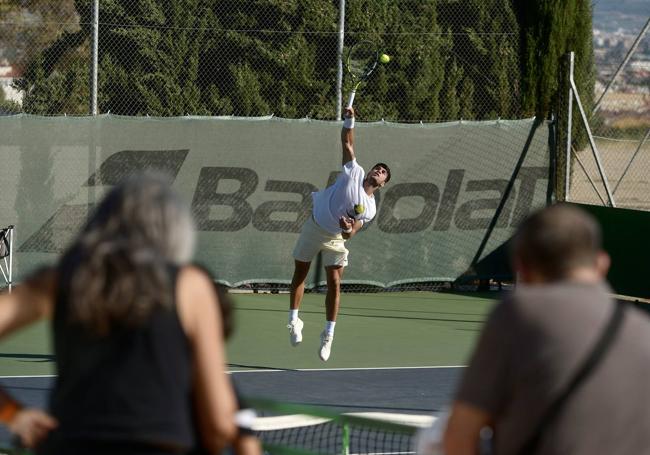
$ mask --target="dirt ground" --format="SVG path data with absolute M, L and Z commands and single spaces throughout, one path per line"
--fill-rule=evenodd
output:
M 650 211 L 650 139 L 639 149 L 640 140 L 595 138 L 596 144 L 605 175 L 617 207 Z M 573 159 L 570 200 L 574 202 L 603 205 L 607 202 L 607 197 L 604 184 L 591 149 L 588 145 L 577 153 L 578 159 Z

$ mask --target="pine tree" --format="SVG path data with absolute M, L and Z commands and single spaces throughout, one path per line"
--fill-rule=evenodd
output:
M 99 83 L 99 111 L 128 115 L 229 115 L 252 116 L 274 114 L 279 117 L 332 119 L 336 111 L 337 26 L 338 20 L 337 2 L 314 0 L 218 0 L 100 0 Z M 459 1 L 417 0 L 357 0 L 346 5 L 346 47 L 367 38 L 394 57 L 388 66 L 380 65 L 370 81 L 362 87 L 356 105 L 364 120 L 427 121 L 454 120 L 459 117 L 476 119 L 511 118 L 534 115 L 545 116 L 556 109 L 560 60 L 567 51 L 576 50 L 576 80 L 587 110 L 593 100 L 593 58 L 591 46 L 591 6 L 588 0 L 467 0 Z M 15 84 L 25 91 L 25 111 L 36 113 L 87 113 L 91 8 L 92 0 L 74 0 L 80 29 L 64 31 L 55 42 L 31 59 L 23 79 Z M 350 79 L 345 77 L 344 92 L 350 91 Z
M 510 0 L 465 0 L 461 2 L 442 2 L 439 6 L 440 27 L 448 32 L 453 41 L 448 51 L 448 58 L 454 58 L 458 60 L 468 81 L 464 85 L 464 94 L 474 97 L 470 106 L 467 99 L 463 99 L 465 114 L 478 119 L 488 119 L 500 117 L 509 118 L 517 117 L 519 113 L 519 90 L 518 51 L 519 43 L 518 32 L 519 28 Z M 445 85 L 445 90 L 454 89 Z M 450 115 L 448 119 L 456 119 Z
M 376 120 L 383 118 L 387 112 L 392 114 L 392 120 L 438 121 L 441 117 L 440 96 L 445 76 L 444 63 L 441 57 L 441 50 L 444 45 L 437 22 L 437 0 L 393 0 L 387 1 L 362 0 L 349 3 L 346 13 L 346 45 L 352 45 L 359 40 L 368 39 L 377 43 L 383 52 L 393 54 L 394 58 L 387 67 L 381 66 L 363 91 L 357 104 L 365 119 Z
M 441 108 L 447 119 L 455 119 L 459 118 L 461 107 L 461 99 L 460 97 L 461 85 L 460 85 L 463 80 L 463 69 L 459 67 L 455 59 L 450 59 L 446 68 L 446 76 L 444 85 L 445 89 L 441 94 Z

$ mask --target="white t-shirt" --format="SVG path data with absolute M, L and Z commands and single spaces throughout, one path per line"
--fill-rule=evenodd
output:
M 376 213 L 376 208 L 374 195 L 367 195 L 363 187 L 365 171 L 354 159 L 343 165 L 343 170 L 332 185 L 323 190 L 312 193 L 313 203 L 313 215 L 317 224 L 325 230 L 333 234 L 340 234 L 342 230 L 339 223 L 339 219 L 344 216 L 366 223 L 373 219 Z

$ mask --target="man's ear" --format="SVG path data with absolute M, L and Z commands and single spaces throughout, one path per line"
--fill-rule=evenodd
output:
M 526 275 L 524 268 L 521 262 L 518 257 L 514 256 L 511 260 L 511 264 L 514 274 L 516 283 L 524 283 Z
M 536 281 L 536 277 L 532 270 L 522 262 L 519 258 L 515 256 L 512 260 L 512 265 L 515 276 L 516 282 L 522 284 L 532 284 Z
M 598 272 L 603 279 L 607 276 L 609 269 L 611 265 L 611 259 L 607 252 L 601 250 L 598 253 L 596 259 L 596 267 Z

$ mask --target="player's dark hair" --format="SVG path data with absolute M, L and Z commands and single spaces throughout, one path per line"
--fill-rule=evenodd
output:
M 391 171 L 388 165 L 382 162 L 379 162 L 373 166 L 373 169 L 379 167 L 385 168 L 387 176 L 385 183 L 388 183 L 391 177 Z
M 585 211 L 569 204 L 557 204 L 536 212 L 520 225 L 513 243 L 513 254 L 523 265 L 539 273 L 551 282 L 565 279 L 575 268 L 595 266 L 598 254 L 601 249 L 601 230 L 595 219 Z
M 99 205 L 61 260 L 58 267 L 61 280 L 61 289 L 69 307 L 70 321 L 78 324 L 101 335 L 107 333 L 115 326 L 133 326 L 144 322 L 156 306 L 171 308 L 174 300 L 171 270 L 188 262 L 192 257 L 195 233 L 190 210 L 172 189 L 167 179 L 161 176 L 142 175 L 129 178 L 114 187 Z

